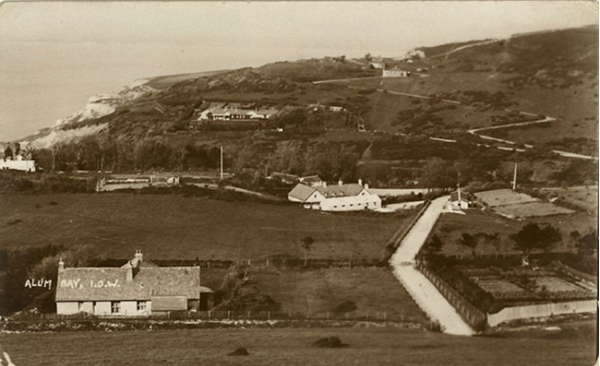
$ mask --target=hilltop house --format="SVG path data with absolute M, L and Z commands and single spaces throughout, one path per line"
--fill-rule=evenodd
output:
M 246 105 L 235 103 L 212 103 L 208 108 L 201 112 L 198 121 L 219 121 L 242 120 L 254 120 L 261 119 L 259 120 L 269 119 L 278 113 L 280 110 L 273 108 L 251 108 Z
M 341 181 L 336 185 L 327 185 L 325 181 L 320 185 L 311 186 L 301 183 L 297 184 L 288 194 L 288 199 L 293 202 L 300 202 L 304 208 L 326 211 L 344 211 L 375 210 L 381 208 L 381 200 L 379 196 L 370 192 L 367 184 L 363 185 L 360 179 L 357 184 L 345 184 Z
M 73 268 L 65 268 L 63 260 L 59 262 L 57 285 L 55 300 L 58 314 L 70 314 L 85 312 L 100 316 L 145 316 L 153 314 L 177 311 L 191 311 L 207 309 L 207 295 L 213 291 L 200 285 L 200 267 L 159 267 L 150 261 L 144 261 L 141 251 L 136 251 L 134 258 L 121 267 Z

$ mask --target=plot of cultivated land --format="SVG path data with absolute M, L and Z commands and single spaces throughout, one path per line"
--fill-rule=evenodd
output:
M 588 366 L 595 362 L 595 322 L 582 326 L 554 333 L 532 330 L 523 336 L 518 332 L 507 333 L 507 338 L 475 337 L 459 337 L 408 329 L 388 328 L 352 328 L 268 329 L 218 329 L 136 332 L 111 332 L 97 333 L 69 332 L 49 334 L 0 334 L 0 341 L 4 350 L 8 352 L 16 365 L 47 366 L 164 365 L 253 365 L 278 366 L 363 365 L 396 366 L 400 364 L 419 366 L 443 365 L 448 366 L 479 365 L 493 366 L 512 365 L 545 366 L 549 365 Z M 319 338 L 338 336 L 348 347 L 340 349 L 315 348 L 312 344 Z M 226 355 L 239 347 L 245 347 L 250 355 L 245 357 L 231 357 Z
M 478 278 L 475 282 L 480 288 L 491 295 L 495 299 L 513 299 L 530 298 L 536 296 L 528 291 L 512 283 L 502 279 L 498 277 L 494 278 L 490 277 L 491 278 Z
M 281 312 L 287 312 L 305 314 L 316 314 L 323 316 L 345 301 L 353 301 L 356 305 L 356 312 L 360 314 L 368 314 L 372 317 L 418 322 L 426 321 L 426 317 L 423 313 L 398 282 L 387 268 L 371 268 L 329 269 L 301 272 L 283 272 L 279 274 L 261 274 L 251 278 L 257 282 L 257 286 L 261 292 L 270 296 L 277 302 L 281 304 Z
M 574 211 L 548 202 L 529 202 L 529 203 L 505 205 L 493 208 L 494 212 L 512 218 L 519 218 L 536 217 L 556 215 L 564 215 L 574 213 Z
M 7 195 L 0 197 L 0 248 L 12 249 L 24 246 L 93 244 L 108 258 L 130 258 L 135 249 L 141 249 L 148 259 L 221 259 L 225 260 L 254 259 L 276 254 L 302 257 L 301 239 L 311 235 L 315 241 L 311 254 L 312 258 L 348 259 L 353 252 L 355 257 L 379 259 L 387 241 L 407 219 L 393 214 L 347 214 L 335 215 L 306 210 L 294 205 L 277 205 L 246 202 L 229 202 L 198 198 L 187 198 L 175 195 L 103 194 L 73 194 L 69 195 Z
M 556 276 L 541 276 L 539 277 L 535 277 L 535 283 L 537 287 L 537 290 L 541 290 L 544 286 L 549 292 L 562 292 L 579 291 L 590 292 L 585 289 Z
M 526 194 L 513 191 L 509 189 L 502 189 L 498 190 L 488 191 L 475 193 L 476 197 L 481 200 L 487 205 L 491 207 L 495 207 L 499 206 L 515 204 L 540 201 L 536 198 L 534 198 Z

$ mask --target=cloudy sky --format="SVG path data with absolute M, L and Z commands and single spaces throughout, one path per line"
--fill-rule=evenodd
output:
M 3 3 L 0 7 L 0 142 L 23 137 L 80 109 L 91 95 L 104 92 L 114 93 L 135 79 L 151 76 L 260 65 L 267 62 L 330 55 L 360 56 L 367 53 L 397 56 L 414 47 L 477 39 L 506 37 L 512 34 L 540 30 L 573 27 L 598 23 L 598 4 L 593 1 L 517 1 L 407 2 L 353 2 L 61 2 Z

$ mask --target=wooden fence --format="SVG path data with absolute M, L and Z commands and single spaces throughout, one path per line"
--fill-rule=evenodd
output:
M 417 268 L 440 292 L 456 310 L 467 323 L 476 331 L 481 329 L 487 324 L 487 314 L 477 308 L 468 301 L 457 291 L 451 286 L 427 268 L 426 266 L 419 262 Z
M 86 320 L 149 320 L 201 320 L 205 321 L 252 320 L 290 320 L 323 321 L 329 320 L 346 321 L 396 322 L 407 323 L 421 323 L 422 319 L 414 316 L 394 313 L 390 314 L 386 312 L 346 312 L 342 313 L 336 312 L 303 313 L 297 312 L 263 311 L 184 311 L 182 312 L 168 312 L 146 316 L 131 316 L 119 315 L 97 316 L 87 313 L 68 314 L 70 315 L 51 313 L 24 313 L 14 317 L 13 320 L 33 321 Z

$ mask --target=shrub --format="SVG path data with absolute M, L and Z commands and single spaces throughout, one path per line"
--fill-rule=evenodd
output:
M 348 300 L 341 303 L 334 307 L 331 311 L 334 313 L 344 313 L 356 311 L 357 309 L 355 302 Z

